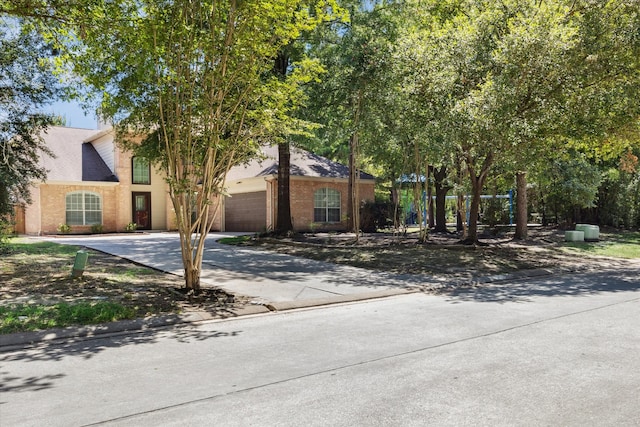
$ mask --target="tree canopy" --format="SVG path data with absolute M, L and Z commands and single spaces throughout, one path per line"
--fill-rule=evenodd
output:
M 161 1 L 120 0 L 112 2 L 87 2 L 83 17 L 74 16 L 69 22 L 61 21 L 58 28 L 48 28 L 51 40 L 57 40 L 69 63 L 86 84 L 102 95 L 101 114 L 114 122 L 120 141 L 126 141 L 127 148 L 159 165 L 165 173 L 180 235 L 187 288 L 198 289 L 204 241 L 211 226 L 218 199 L 223 193 L 225 176 L 230 167 L 255 156 L 260 143 L 275 135 L 273 128 L 284 123 L 283 118 L 299 92 L 283 90 L 283 82 L 272 71 L 275 57 L 304 31 L 312 28 L 328 16 L 333 2 L 292 0 L 250 1 L 226 0 L 193 1 L 189 0 Z M 301 67 L 294 76 L 297 80 L 308 68 Z M 286 124 L 295 128 L 295 120 Z
M 50 153 L 41 141 L 41 133 L 50 125 L 54 123 L 55 118 L 41 112 L 41 108 L 52 101 L 59 93 L 59 85 L 52 71 L 52 48 L 36 32 L 16 19 L 0 16 L 0 216 L 11 214 L 15 203 L 30 202 L 30 187 L 33 180 L 43 180 L 46 176 L 46 171 L 39 164 L 39 156 Z

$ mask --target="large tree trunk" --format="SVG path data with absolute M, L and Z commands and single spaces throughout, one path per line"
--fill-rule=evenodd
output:
M 277 191 L 278 195 L 275 232 L 280 235 L 284 235 L 293 231 L 293 226 L 291 218 L 290 191 L 290 144 L 285 135 L 285 140 L 278 143 L 278 170 Z M 283 50 L 278 55 L 275 60 L 274 69 L 275 73 L 282 79 L 286 78 L 288 68 L 290 60 L 289 55 Z
M 436 207 L 435 212 L 435 232 L 447 232 L 446 219 L 446 197 L 448 192 L 452 187 L 445 185 L 444 181 L 446 177 L 447 171 L 446 166 L 443 166 L 439 169 L 433 168 L 434 184 L 436 193 L 435 202 Z
M 522 171 L 516 173 L 516 220 L 515 239 L 526 240 L 528 236 L 527 219 L 528 219 L 527 200 L 527 188 L 526 172 Z
M 482 190 L 490 168 L 493 162 L 493 154 L 488 154 L 484 160 L 479 173 L 477 174 L 471 157 L 467 155 L 467 168 L 472 189 L 472 197 L 469 209 L 469 220 L 467 234 L 466 238 L 465 238 L 462 243 L 475 245 L 479 243 L 478 234 L 478 220 Z
M 278 144 L 278 172 L 277 189 L 278 193 L 276 225 L 276 233 L 281 235 L 289 233 L 293 230 L 293 225 L 291 219 L 290 188 L 290 145 L 288 141 Z
M 359 215 L 358 190 L 358 176 L 356 161 L 357 161 L 356 156 L 358 141 L 358 134 L 355 133 L 351 135 L 349 143 L 349 164 L 348 193 L 347 209 L 348 213 L 348 225 L 349 231 L 356 233 L 357 236 L 359 232 Z
M 348 229 L 356 234 L 356 241 L 359 241 L 360 223 L 360 214 L 359 189 L 358 185 L 359 181 L 359 174 L 357 166 L 357 160 L 359 140 L 359 135 L 358 130 L 361 111 L 362 99 L 362 89 L 357 94 L 354 116 L 354 130 L 349 141 L 349 167 L 348 190 L 348 207 L 347 205 L 348 217 Z
M 435 208 L 433 198 L 433 188 L 431 184 L 431 180 L 427 178 L 427 207 L 428 225 L 431 230 L 435 227 Z M 432 169 L 431 167 L 428 169 Z

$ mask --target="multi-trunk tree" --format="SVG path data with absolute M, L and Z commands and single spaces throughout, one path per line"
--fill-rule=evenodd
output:
M 258 152 L 259 143 L 267 143 L 276 132 L 273 127 L 283 121 L 278 116 L 291 100 L 281 88 L 281 81 L 272 73 L 275 56 L 289 43 L 325 17 L 332 3 L 323 1 L 277 0 L 262 2 L 227 0 L 192 1 L 188 0 L 162 1 L 121 0 L 112 2 L 88 2 L 83 9 L 85 19 L 74 15 L 53 32 L 73 69 L 91 87 L 102 94 L 101 114 L 113 121 L 121 141 L 126 141 L 129 149 L 157 164 L 165 174 L 180 236 L 186 287 L 198 291 L 205 240 L 211 226 L 218 199 L 223 196 L 225 175 L 229 168 L 250 158 Z

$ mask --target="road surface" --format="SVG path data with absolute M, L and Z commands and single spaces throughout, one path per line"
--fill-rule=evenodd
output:
M 449 295 L 412 294 L 362 302 L 213 322 L 185 327 L 71 342 L 0 354 L 0 424 L 4 426 L 69 426 L 92 425 L 136 426 L 180 426 L 201 425 L 230 426 L 567 425 L 639 425 L 640 412 L 640 265 L 628 269 L 499 284 Z

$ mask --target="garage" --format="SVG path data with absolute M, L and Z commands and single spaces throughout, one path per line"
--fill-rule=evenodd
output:
M 237 231 L 260 232 L 265 231 L 267 214 L 266 207 L 266 191 L 258 191 L 260 192 L 242 193 L 234 194 L 225 198 L 225 231 Z

